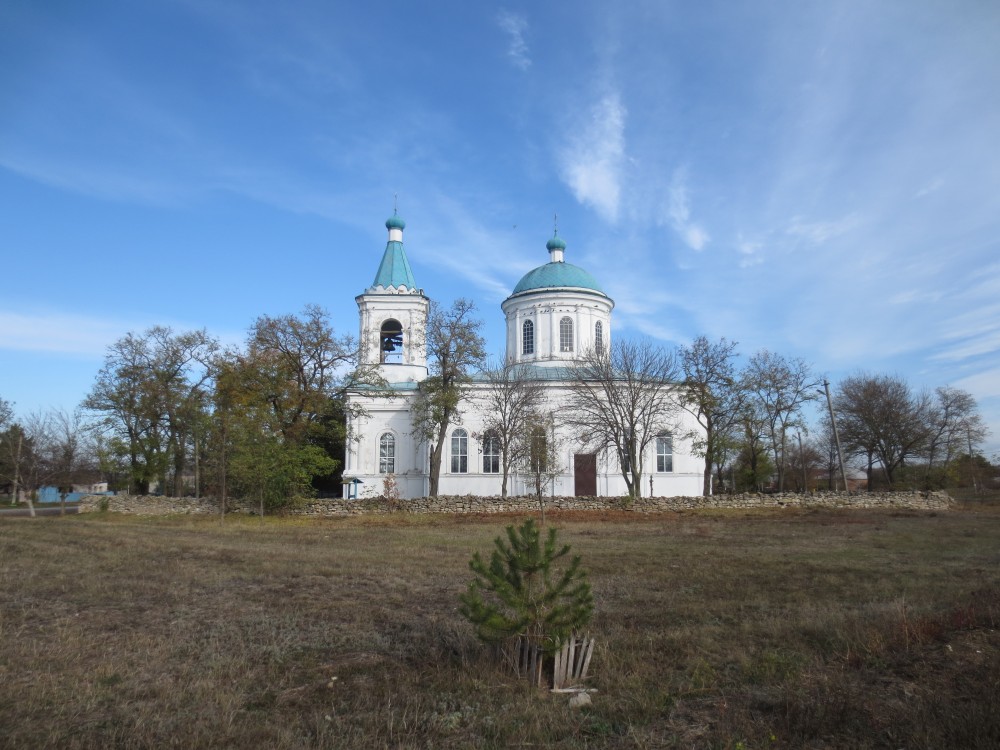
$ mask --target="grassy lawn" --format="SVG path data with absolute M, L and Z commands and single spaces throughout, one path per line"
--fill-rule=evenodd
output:
M 158 519 L 98 515 L 0 521 L 0 747 L 368 747 L 996 748 L 1000 737 L 1000 507 L 971 504 L 952 512 L 713 512 L 635 517 L 627 514 L 549 515 L 590 573 L 598 611 L 591 630 L 599 639 L 591 669 L 592 705 L 573 710 L 564 696 L 530 689 L 495 664 L 457 613 L 457 596 L 470 579 L 466 561 L 518 518 L 385 517 L 336 520 Z

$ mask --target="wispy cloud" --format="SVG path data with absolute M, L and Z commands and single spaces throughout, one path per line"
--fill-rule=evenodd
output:
M 710 240 L 708 232 L 701 226 L 691 220 L 690 199 L 686 169 L 680 168 L 674 171 L 668 194 L 668 203 L 667 210 L 671 225 L 689 247 L 700 252 Z
M 509 36 L 509 42 L 507 50 L 507 56 L 512 64 L 520 70 L 525 71 L 531 66 L 532 62 L 525 36 L 528 29 L 528 23 L 526 17 L 512 12 L 506 9 L 501 9 L 496 18 L 497 23 L 503 32 Z
M 25 314 L 0 310 L 0 349 L 42 352 L 101 357 L 108 345 L 128 330 L 128 323 L 66 313 Z
M 511 234 L 499 234 L 485 223 L 467 204 L 439 190 L 432 190 L 425 201 L 420 200 L 417 210 L 426 222 L 424 235 L 418 251 L 423 261 L 444 269 L 451 275 L 466 280 L 492 300 L 498 301 L 507 297 L 518 277 L 542 262 L 542 247 L 535 257 L 526 256 L 523 237 Z M 470 291 L 462 291 L 463 296 L 482 298 L 481 294 Z M 480 248 L 490 248 L 490 252 L 475 252 Z M 475 262 L 470 262 L 470 255 L 475 253 Z
M 791 219 L 786 229 L 786 234 L 804 239 L 814 244 L 822 244 L 853 229 L 859 222 L 858 215 L 851 214 L 834 221 L 807 221 L 800 216 L 796 216 Z
M 752 241 L 739 236 L 737 243 L 737 250 L 741 256 L 739 262 L 740 268 L 748 268 L 762 263 L 764 259 L 760 252 L 764 244 L 759 241 Z
M 914 198 L 922 198 L 941 189 L 944 185 L 943 179 L 937 178 L 916 192 Z
M 70 159 L 53 159 L 22 154 L 16 155 L 8 154 L 0 157 L 0 168 L 6 169 L 28 179 L 53 187 L 105 200 L 161 206 L 175 205 L 183 200 L 189 190 L 158 177 L 137 176 L 107 165 L 102 166 L 90 165 Z
M 1000 398 L 1000 367 L 993 367 L 981 372 L 964 377 L 954 382 L 953 386 L 964 389 L 976 394 L 981 398 Z
M 620 208 L 622 173 L 625 160 L 625 139 L 624 134 L 627 112 L 617 91 L 603 96 L 591 109 L 589 118 L 582 126 L 581 131 L 569 135 L 569 143 L 561 154 L 561 166 L 562 178 L 580 203 L 592 206 L 605 221 L 616 223 L 619 216 Z
M 0 350 L 34 352 L 99 359 L 103 357 L 108 346 L 130 331 L 142 331 L 154 325 L 166 325 L 177 331 L 196 329 L 197 325 L 164 321 L 107 318 L 56 311 L 41 311 L 28 313 L 0 310 Z M 218 337 L 224 345 L 236 344 L 242 340 L 243 332 L 212 330 L 212 334 Z

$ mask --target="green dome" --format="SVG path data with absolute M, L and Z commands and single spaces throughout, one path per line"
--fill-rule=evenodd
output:
M 546 248 L 550 251 L 555 249 L 566 250 L 566 243 L 562 239 L 557 236 L 553 236 L 546 244 Z
M 512 295 L 535 290 L 555 288 L 571 288 L 589 290 L 604 295 L 603 290 L 591 274 L 580 267 L 564 262 L 551 262 L 534 269 L 526 274 L 518 283 L 513 290 Z M 550 243 L 554 241 L 563 242 L 557 238 L 553 238 Z
M 395 214 L 387 220 L 385 225 L 388 230 L 397 229 L 401 230 L 405 229 L 405 221 L 401 217 Z

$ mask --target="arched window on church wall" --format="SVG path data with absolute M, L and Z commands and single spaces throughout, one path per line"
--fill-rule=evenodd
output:
M 452 433 L 451 444 L 451 473 L 468 473 L 468 433 L 463 429 L 459 428 Z
M 379 444 L 379 473 L 386 474 L 395 473 L 395 449 L 396 445 L 395 436 L 390 433 L 385 433 L 380 437 Z
M 530 320 L 525 320 L 522 325 L 522 355 L 529 355 L 534 353 L 534 323 Z
M 559 327 L 560 345 L 560 352 L 570 352 L 574 351 L 573 338 L 573 320 L 569 317 L 563 317 L 560 321 Z
M 603 323 L 599 321 L 595 323 L 594 348 L 597 354 L 602 354 L 604 350 L 603 329 Z
M 381 326 L 379 340 L 380 362 L 384 364 L 398 364 L 403 362 L 403 333 L 402 326 L 399 321 L 390 318 L 383 322 Z

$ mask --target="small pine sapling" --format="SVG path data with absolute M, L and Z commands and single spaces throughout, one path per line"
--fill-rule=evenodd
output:
M 540 533 L 533 520 L 528 518 L 520 527 L 508 526 L 506 530 L 508 545 L 500 536 L 495 539 L 495 548 L 488 565 L 477 551 L 468 565 L 476 575 L 465 593 L 460 596 L 460 612 L 476 627 L 477 635 L 486 643 L 498 643 L 521 636 L 547 654 L 553 654 L 578 630 L 589 622 L 593 613 L 593 600 L 590 585 L 576 555 L 560 573 L 553 564 L 569 554 L 570 545 L 557 548 L 555 527 L 549 529 L 544 545 L 540 542 Z

